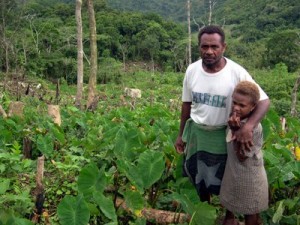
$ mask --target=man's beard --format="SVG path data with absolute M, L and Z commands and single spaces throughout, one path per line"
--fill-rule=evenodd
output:
M 203 64 L 207 67 L 209 68 L 213 68 L 215 66 L 222 60 L 223 56 L 221 56 L 217 58 L 208 58 L 210 60 L 207 60 L 207 58 L 204 58 L 202 60 Z

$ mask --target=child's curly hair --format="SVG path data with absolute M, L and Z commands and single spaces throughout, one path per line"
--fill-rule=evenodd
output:
M 241 81 L 240 84 L 239 82 L 235 88 L 233 93 L 237 93 L 245 96 L 249 96 L 251 98 L 252 102 L 252 103 L 256 105 L 259 101 L 260 97 L 260 93 L 258 88 L 256 84 L 252 82 L 248 81 Z

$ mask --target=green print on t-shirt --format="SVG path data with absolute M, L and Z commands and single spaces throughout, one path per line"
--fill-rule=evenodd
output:
M 199 103 L 215 107 L 224 108 L 226 108 L 226 101 L 227 97 L 226 96 L 216 95 L 212 95 L 208 93 L 204 93 L 192 92 L 193 99 L 193 103 Z

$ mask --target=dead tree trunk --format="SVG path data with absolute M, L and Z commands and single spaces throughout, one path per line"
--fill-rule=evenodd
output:
M 31 220 L 36 223 L 40 222 L 40 219 L 43 212 L 43 205 L 45 197 L 44 194 L 44 187 L 43 182 L 44 172 L 44 168 L 45 158 L 43 154 L 42 156 L 38 157 L 37 161 L 37 165 L 36 184 L 35 194 L 36 196 L 36 211 L 34 216 Z M 60 114 L 59 107 L 58 105 L 48 105 L 48 113 L 53 119 L 54 123 L 58 124 L 60 127 L 61 123 L 61 118 Z
M 81 108 L 81 104 L 83 92 L 83 51 L 82 32 L 82 19 L 81 14 L 82 0 L 76 0 L 76 13 L 77 33 L 77 90 L 75 103 L 76 107 Z
M 25 136 L 23 139 L 23 158 L 27 159 L 31 159 L 32 157 L 32 142 L 30 138 Z
M 91 104 L 95 101 L 96 93 L 97 74 L 98 70 L 97 55 L 97 51 L 96 30 L 96 23 L 94 9 L 93 0 L 87 0 L 88 8 L 89 20 L 90 40 L 90 51 L 91 53 L 90 58 L 91 62 L 90 69 L 90 74 L 88 88 L 88 92 L 87 109 L 91 108 Z
M 211 25 L 212 21 L 212 17 L 213 9 L 217 2 L 216 0 L 209 0 L 209 14 L 208 21 L 208 25 Z
M 40 221 L 41 216 L 43 212 L 44 194 L 43 178 L 44 174 L 44 161 L 45 159 L 43 154 L 42 156 L 38 157 L 37 161 L 37 165 L 36 184 L 35 194 L 36 200 L 36 204 L 35 202 L 36 210 L 34 216 L 31 220 L 35 223 L 39 223 Z
M 188 0 L 187 3 L 187 13 L 188 29 L 188 64 L 190 65 L 192 63 L 191 54 L 191 38 L 192 40 L 191 35 L 191 27 L 190 12 L 190 4 L 191 6 L 190 0 Z

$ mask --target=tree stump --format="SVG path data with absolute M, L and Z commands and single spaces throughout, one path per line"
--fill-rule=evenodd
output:
M 31 159 L 32 157 L 32 142 L 30 138 L 28 137 L 24 137 L 23 140 L 23 157 L 26 159 Z
M 15 101 L 17 102 L 11 102 L 9 106 L 8 115 L 8 117 L 15 116 L 23 117 L 23 115 L 24 103 L 19 101 Z
M 36 210 L 32 219 L 30 220 L 35 223 L 39 223 L 40 221 L 41 216 L 43 212 L 43 206 L 45 197 L 44 196 L 43 175 L 44 177 L 44 164 L 45 158 L 43 154 L 42 156 L 38 157 L 37 161 L 37 165 L 36 184 L 35 193 L 36 203 L 35 201 Z
M 60 126 L 61 124 L 61 119 L 59 105 L 48 105 L 48 115 L 50 115 L 53 119 L 54 123 L 55 123 Z

